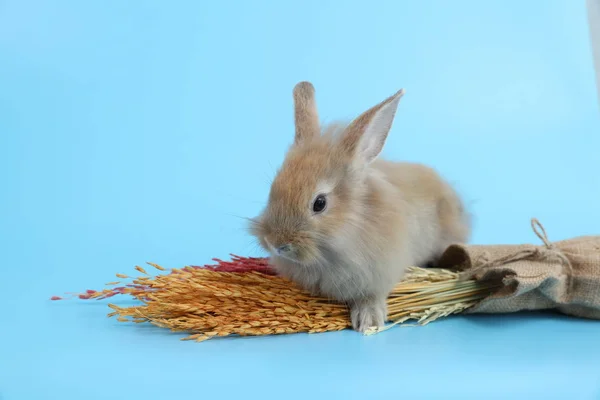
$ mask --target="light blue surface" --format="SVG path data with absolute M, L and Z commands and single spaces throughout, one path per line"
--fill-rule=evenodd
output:
M 403 87 L 406 91 L 384 155 L 430 163 L 457 184 L 476 216 L 474 243 L 516 243 L 537 241 L 528 226 L 530 216 L 540 218 L 552 240 L 600 232 L 600 116 L 583 1 L 331 1 L 275 2 L 268 1 L 160 2 L 7 0 L 0 4 L 0 250 L 2 316 L 0 339 L 0 399 L 84 399 L 259 398 L 263 399 L 490 398 L 600 399 L 600 323 L 547 315 L 455 317 L 421 328 L 398 328 L 370 338 L 352 332 L 211 341 L 200 344 L 178 341 L 178 337 L 151 327 L 128 326 L 106 318 L 106 302 L 49 302 L 50 295 L 100 287 L 118 272 L 129 272 L 133 266 L 149 260 L 170 267 L 204 263 L 232 252 L 244 255 L 258 254 L 239 216 L 255 216 L 266 197 L 269 181 L 293 136 L 291 90 L 298 80 L 314 81 L 322 119 L 350 118 Z

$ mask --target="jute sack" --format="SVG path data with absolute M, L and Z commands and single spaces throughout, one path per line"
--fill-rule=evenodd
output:
M 567 315 L 600 320 L 600 236 L 583 236 L 552 243 L 548 240 L 545 230 L 538 220 L 532 218 L 531 223 L 533 231 L 542 241 L 542 245 L 450 245 L 440 259 L 439 267 L 458 269 L 463 279 L 475 279 L 482 282 L 498 282 L 501 288 L 465 312 L 469 313 L 507 313 L 528 310 L 554 309 Z

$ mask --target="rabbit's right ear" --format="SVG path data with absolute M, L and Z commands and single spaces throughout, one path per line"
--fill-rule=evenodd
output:
M 315 98 L 315 90 L 313 86 L 310 82 L 303 81 L 298 83 L 294 88 L 293 92 L 295 125 L 295 144 L 316 137 L 320 135 L 320 128 Z
M 364 164 L 369 164 L 377 157 L 382 150 L 393 122 L 400 99 L 404 94 L 404 90 L 402 89 L 387 99 L 366 111 L 357 118 L 349 125 L 341 142 L 343 150 L 358 161 Z

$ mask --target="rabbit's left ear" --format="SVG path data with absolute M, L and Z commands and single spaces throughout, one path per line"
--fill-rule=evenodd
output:
M 366 111 L 354 120 L 347 128 L 341 143 L 343 150 L 349 152 L 351 156 L 367 164 L 375 160 L 382 150 L 392 125 L 400 99 L 404 94 L 404 88 L 380 103 Z
M 295 129 L 295 144 L 320 136 L 320 126 L 315 97 L 315 88 L 310 82 L 304 81 L 297 83 L 293 90 Z

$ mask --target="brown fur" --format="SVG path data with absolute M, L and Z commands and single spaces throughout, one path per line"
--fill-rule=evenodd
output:
M 394 285 L 401 279 L 406 268 L 411 265 L 423 266 L 436 260 L 449 244 L 466 242 L 470 232 L 469 219 L 457 194 L 433 169 L 418 164 L 398 163 L 376 159 L 387 137 L 402 90 L 364 113 L 347 126 L 336 124 L 327 128 L 320 134 L 313 86 L 307 82 L 301 82 L 294 89 L 296 134 L 295 139 L 271 187 L 267 207 L 251 226 L 251 232 L 270 253 L 272 261 L 278 272 L 317 294 L 328 296 L 349 303 L 354 328 L 361 331 L 371 326 L 384 324 L 385 316 L 385 299 Z M 319 193 L 327 194 L 327 207 L 321 214 L 312 213 L 312 202 Z M 274 250 L 288 244 L 284 253 Z

